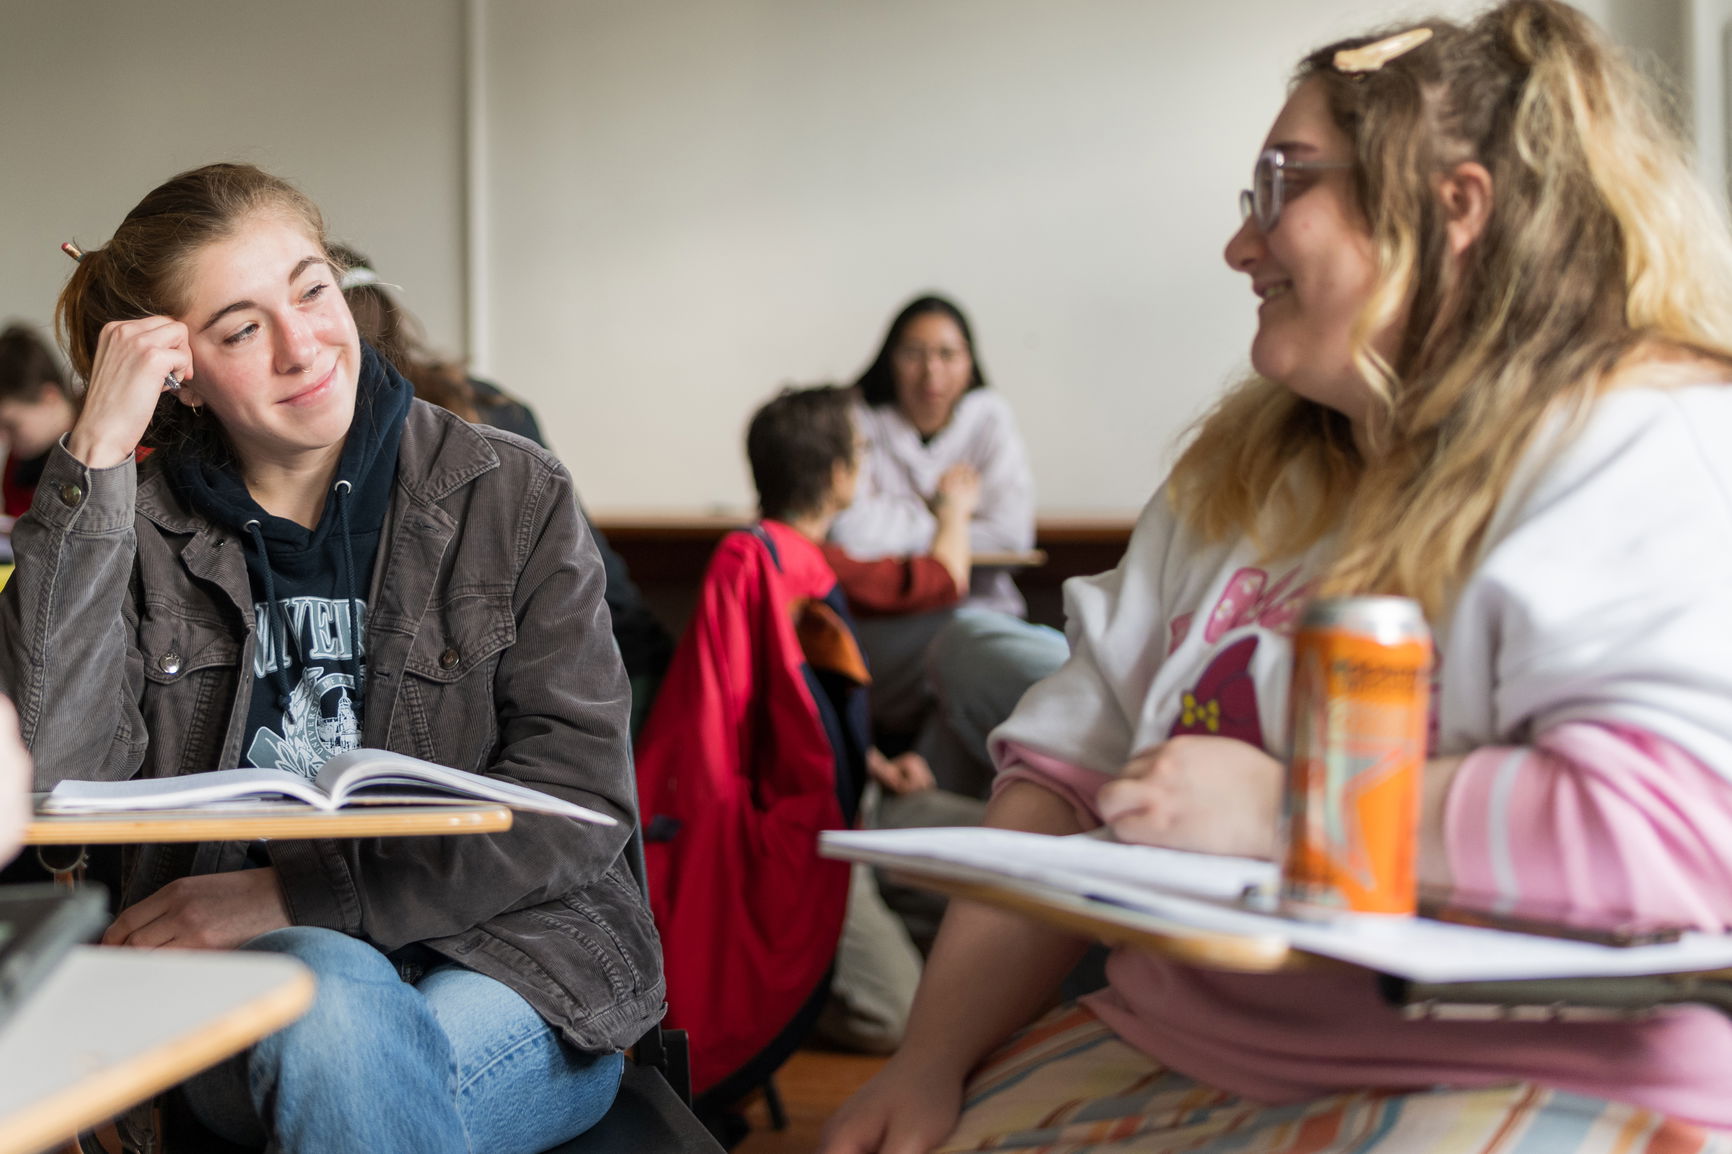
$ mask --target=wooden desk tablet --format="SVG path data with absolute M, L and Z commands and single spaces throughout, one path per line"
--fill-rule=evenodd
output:
M 512 813 L 507 807 L 495 803 L 356 806 L 329 812 L 296 803 L 268 803 L 197 810 L 79 814 L 36 814 L 25 828 L 24 843 L 30 845 L 130 844 L 275 839 L 309 839 L 466 834 L 506 831 L 512 825 Z
M 1386 975 L 1403 988 L 1384 992 L 1421 1015 L 1448 1016 L 1462 1006 L 1493 1007 L 1472 1012 L 1569 1017 L 1608 1011 L 1620 1014 L 1678 1002 L 1699 1001 L 1732 1009 L 1732 935 L 1687 930 L 1668 940 L 1622 944 L 1584 940 L 1580 934 L 1519 932 L 1426 917 L 1398 918 L 1345 914 L 1318 921 L 1281 917 L 1264 902 L 1244 900 L 1247 891 L 1266 892 L 1275 872 L 1270 862 L 1121 844 L 1087 834 L 1061 837 L 976 827 L 954 828 L 824 832 L 820 840 L 820 855 L 871 864 L 904 882 L 1005 909 L 1116 945 L 1124 944 L 1211 969 L 1261 972 L 1344 965 Z
M 1013 568 L 1020 569 L 1037 568 L 1048 563 L 1048 554 L 1039 548 L 1025 551 L 984 551 L 972 553 L 971 566 L 979 568 Z
M 1005 909 L 1112 946 L 1124 945 L 1146 950 L 1184 963 L 1212 969 L 1253 973 L 1283 972 L 1338 964 L 1293 948 L 1282 936 L 1233 934 L 1203 930 L 1123 907 L 1111 907 L 1094 899 L 1056 889 L 1009 888 L 988 882 L 971 882 L 889 867 L 890 876 L 902 884 Z
M 274 954 L 78 947 L 0 1031 L 0 1154 L 26 1154 L 52 1147 L 219 1062 L 296 1019 L 312 1004 L 315 983 L 309 970 L 293 959 Z
M 591 510 L 592 522 L 626 563 L 648 606 L 677 636 L 689 620 L 703 574 L 715 545 L 726 532 L 751 524 L 756 518 L 750 509 L 687 511 L 627 509 Z M 1139 512 L 1134 509 L 1077 513 L 1046 511 L 1036 515 L 1034 549 L 1027 553 L 980 553 L 973 558 L 975 566 L 1010 568 L 1027 601 L 1030 621 L 1063 628 L 1062 583 L 1069 577 L 1110 571 L 1121 559 Z

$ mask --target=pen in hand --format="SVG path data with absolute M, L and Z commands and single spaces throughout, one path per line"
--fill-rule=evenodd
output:
M 77 263 L 82 263 L 86 254 L 75 243 L 68 241 L 60 245 L 61 250 Z M 165 387 L 172 391 L 178 391 L 182 385 L 181 379 L 175 371 L 171 370 L 164 379 L 163 383 Z

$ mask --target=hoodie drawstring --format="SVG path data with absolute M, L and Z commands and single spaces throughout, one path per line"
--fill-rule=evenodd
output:
M 345 572 L 344 577 L 350 609 L 350 640 L 351 670 L 355 685 L 354 701 L 358 710 L 363 697 L 361 606 L 358 596 L 350 520 L 350 495 L 353 485 L 347 480 L 337 480 L 333 489 L 342 543 L 342 554 Z
M 337 481 L 332 489 L 341 538 L 342 574 L 350 611 L 349 628 L 349 668 L 355 687 L 352 699 L 358 711 L 363 699 L 361 604 L 358 595 L 350 516 L 351 483 L 346 479 Z M 293 684 L 289 676 L 287 648 L 292 642 L 287 614 L 277 598 L 269 556 L 259 519 L 247 520 L 243 527 L 249 533 L 260 558 L 266 601 L 267 620 L 263 625 L 275 633 L 273 640 L 278 650 L 273 679 L 278 689 L 278 708 L 287 712 L 292 698 Z
M 278 709 L 287 712 L 291 703 L 293 686 L 287 671 L 287 647 L 290 642 L 287 616 L 276 597 L 270 562 L 259 519 L 247 520 L 243 526 L 251 535 L 254 546 L 260 557 L 266 596 L 266 612 L 268 620 L 263 624 L 274 633 L 272 640 L 277 649 L 274 676 L 278 689 Z

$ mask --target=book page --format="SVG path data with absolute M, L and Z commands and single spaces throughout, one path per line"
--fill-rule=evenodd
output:
M 431 790 L 458 797 L 497 802 L 519 810 L 538 812 L 604 825 L 618 824 L 611 816 L 511 782 L 451 768 L 388 750 L 362 748 L 346 751 L 329 759 L 321 769 L 316 780 L 318 787 L 328 792 L 338 805 L 363 801 L 376 790 Z M 392 795 L 392 800 L 426 801 L 430 799 L 406 797 L 400 792 Z
M 285 796 L 327 810 L 337 807 L 313 782 L 283 769 L 242 768 L 197 773 L 168 778 L 140 778 L 122 781 L 98 781 L 62 780 L 48 793 L 41 806 L 42 813 L 84 813 L 195 808 L 217 802 Z
M 1686 933 L 1678 943 L 1617 947 L 1439 922 L 1432 919 L 1342 914 L 1326 922 L 1305 921 L 1249 907 L 1237 900 L 1247 885 L 1268 890 L 1278 873 L 1272 863 L 1113 843 L 1085 835 L 1065 837 L 981 828 L 824 832 L 819 851 L 825 856 L 864 861 L 917 879 L 921 875 L 998 885 L 1035 900 L 1052 891 L 1087 900 L 1095 917 L 1107 925 L 1124 910 L 1168 919 L 1178 931 L 1284 937 L 1292 947 L 1422 983 L 1681 973 L 1732 966 L 1732 935 Z

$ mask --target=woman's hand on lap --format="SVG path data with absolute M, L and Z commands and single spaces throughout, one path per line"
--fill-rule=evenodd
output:
M 929 765 L 920 754 L 910 751 L 893 758 L 887 758 L 874 747 L 868 749 L 866 763 L 869 774 L 884 788 L 894 794 L 905 794 L 917 792 L 934 787 L 936 782 Z
M 152 949 L 165 947 L 182 948 L 233 949 L 268 931 L 291 925 L 275 868 L 263 867 L 179 878 L 122 912 L 103 935 L 102 945 Z
M 946 1139 L 954 1129 L 962 1104 L 961 1080 L 933 1075 L 930 1071 L 912 1068 L 911 1061 L 898 1065 L 899 1053 L 875 1076 L 841 1106 L 825 1125 L 820 1139 L 819 1154 L 926 1154 Z
M 1282 764 L 1261 749 L 1236 739 L 1204 735 L 1175 737 L 1130 759 L 1117 780 L 1103 787 L 1096 800 L 1102 817 L 1120 840 L 1191 851 L 1269 859 L 1277 853 L 1280 807 L 1286 772 Z
M 91 468 L 106 468 L 123 463 L 132 456 L 143 437 L 171 373 L 184 382 L 194 375 L 187 326 L 169 317 L 155 316 L 133 320 L 112 322 L 102 327 L 81 412 L 68 438 L 67 447 L 73 456 Z

